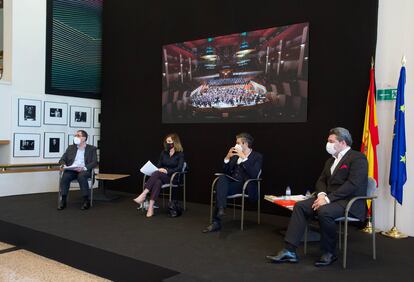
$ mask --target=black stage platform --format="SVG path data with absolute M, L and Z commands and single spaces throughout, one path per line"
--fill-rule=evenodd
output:
M 202 234 L 201 230 L 208 222 L 209 206 L 198 204 L 188 204 L 188 211 L 180 218 L 170 219 L 160 210 L 155 217 L 148 219 L 141 212 L 137 211 L 131 195 L 123 197 L 116 202 L 108 203 L 95 203 L 94 207 L 87 211 L 80 211 L 76 196 L 77 192 L 72 192 L 67 210 L 56 211 L 56 193 L 51 193 L 6 197 L 0 198 L 0 241 L 6 242 L 86 271 L 116 281 L 276 281 L 351 281 L 405 281 L 409 277 L 414 275 L 414 239 L 394 240 L 377 235 L 377 261 L 372 261 L 370 236 L 351 228 L 347 271 L 341 268 L 341 260 L 327 268 L 318 269 L 313 266 L 313 261 L 319 257 L 318 243 L 310 244 L 307 257 L 303 255 L 303 248 L 299 249 L 301 263 L 290 265 L 278 265 L 267 263 L 264 257 L 283 247 L 283 240 L 277 231 L 286 227 L 289 218 L 263 214 L 261 226 L 255 223 L 255 213 L 248 211 L 245 231 L 239 231 L 239 221 L 233 221 L 230 210 L 223 231 L 212 234 Z

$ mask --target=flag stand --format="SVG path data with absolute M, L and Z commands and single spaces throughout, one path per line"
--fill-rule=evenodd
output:
M 388 231 L 384 231 L 380 233 L 383 235 L 394 239 L 403 239 L 408 237 L 408 236 L 398 230 L 396 226 L 396 208 L 397 202 L 398 201 L 394 200 L 394 224 L 392 228 Z
M 367 217 L 368 222 L 367 222 L 366 226 L 362 229 L 360 230 L 365 233 L 372 234 L 373 230 L 372 225 L 372 218 L 371 213 L 372 211 L 370 207 L 369 209 L 369 213 Z M 379 230 L 377 229 L 375 229 L 375 232 L 379 232 Z M 371 204 L 371 201 L 367 199 L 367 203 L 368 205 L 368 200 Z
M 368 221 L 366 226 L 361 230 L 362 232 L 372 234 L 373 230 L 372 225 L 372 220 L 370 215 L 368 218 L 367 216 Z M 379 232 L 379 230 L 377 229 L 375 229 L 375 232 Z

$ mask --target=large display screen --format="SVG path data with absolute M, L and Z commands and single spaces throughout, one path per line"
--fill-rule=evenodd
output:
M 100 98 L 101 86 L 101 73 L 102 17 L 103 0 L 48 0 L 47 38 L 46 71 L 46 94 L 64 95 L 88 98 Z
M 309 23 L 304 23 L 294 24 L 264 29 L 171 44 L 163 46 L 162 85 L 162 119 L 164 123 L 205 123 L 240 122 L 244 123 L 303 122 L 307 120 L 309 46 Z

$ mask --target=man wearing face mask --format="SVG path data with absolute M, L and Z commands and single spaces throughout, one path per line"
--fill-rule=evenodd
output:
M 296 251 L 304 234 L 309 219 L 316 216 L 319 222 L 321 231 L 321 239 L 320 244 L 322 255 L 314 264 L 317 267 L 330 265 L 337 260 L 336 251 L 336 226 L 335 219 L 344 215 L 345 208 L 350 199 L 357 196 L 366 196 L 368 176 L 368 167 L 367 160 L 364 154 L 351 149 L 352 139 L 348 130 L 344 128 L 338 127 L 330 130 L 326 150 L 332 157 L 327 160 L 320 176 L 315 185 L 316 191 L 316 196 L 312 198 L 299 202 L 295 206 L 288 227 L 285 237 L 285 248 L 276 255 L 266 256 L 270 261 L 276 263 L 288 262 L 294 263 L 299 261 Z M 363 221 L 366 215 L 366 206 L 365 201 L 356 201 L 350 211 L 351 215 Z
M 223 171 L 226 175 L 219 176 L 216 186 L 216 208 L 214 213 L 213 222 L 203 230 L 203 233 L 213 232 L 221 229 L 221 218 L 225 215 L 225 211 L 228 195 L 241 194 L 242 192 L 244 182 L 248 179 L 257 178 L 258 174 L 262 167 L 262 155 L 252 150 L 253 138 L 249 133 L 241 133 L 236 136 L 236 145 L 230 148 L 224 159 L 224 164 Z M 257 193 L 257 183 L 252 182 L 248 185 L 246 189 L 249 196 L 248 200 L 256 201 L 258 196 Z
M 74 169 L 68 169 L 64 171 L 60 181 L 61 200 L 58 207 L 58 210 L 63 210 L 66 206 L 66 201 L 71 181 L 77 179 L 84 199 L 81 209 L 85 210 L 90 208 L 90 196 L 88 180 L 91 176 L 92 169 L 94 169 L 97 165 L 97 148 L 94 146 L 86 144 L 88 137 L 87 131 L 82 130 L 76 131 L 73 141 L 74 145 L 69 145 L 66 151 L 61 158 L 59 162 L 62 165 L 74 167 Z

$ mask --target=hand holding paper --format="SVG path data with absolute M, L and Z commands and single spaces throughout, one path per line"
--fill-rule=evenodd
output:
M 154 165 L 153 165 L 151 161 L 147 161 L 147 163 L 139 170 L 144 174 L 150 176 L 156 171 L 158 171 L 158 168 Z

